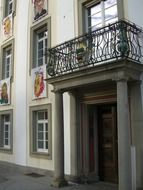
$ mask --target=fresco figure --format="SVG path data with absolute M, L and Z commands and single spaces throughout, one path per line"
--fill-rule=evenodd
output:
M 34 1 L 35 15 L 34 20 L 36 20 L 42 16 L 47 13 L 47 11 L 44 6 L 45 4 L 45 0 L 36 0 Z

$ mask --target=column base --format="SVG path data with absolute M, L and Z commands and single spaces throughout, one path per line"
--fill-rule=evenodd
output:
M 68 184 L 68 182 L 63 178 L 56 178 L 52 181 L 51 186 L 59 188 L 60 187 L 67 186 Z

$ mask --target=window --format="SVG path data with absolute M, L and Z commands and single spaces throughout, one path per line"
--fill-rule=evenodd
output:
M 3 73 L 2 71 L 3 75 L 2 78 L 5 79 L 5 78 L 9 78 L 11 75 L 11 71 L 12 57 L 12 51 L 11 46 L 4 49 L 4 53 L 3 56 L 4 54 L 3 68 L 2 67 Z
M 36 57 L 36 67 L 41 66 L 47 63 L 46 54 L 47 46 L 48 32 L 45 28 L 45 30 L 39 31 L 37 31 L 36 38 L 37 38 L 36 43 L 36 51 L 37 49 L 36 55 L 37 59 Z
M 31 131 L 31 142 L 32 142 L 31 146 L 31 150 L 32 154 L 36 154 L 38 155 L 45 154 L 49 156 L 51 156 L 51 106 L 49 105 L 45 106 L 38 106 L 30 108 L 31 118 L 31 125 L 30 123 Z
M 50 26 L 51 26 L 50 22 L 50 18 L 47 19 L 31 28 L 31 51 L 30 64 L 31 62 L 30 68 L 30 72 L 31 74 L 31 69 L 42 66 L 46 64 L 47 64 L 47 50 L 50 46 L 51 41 L 50 38 Z
M 123 5 L 122 0 L 116 1 L 118 0 L 79 0 L 78 9 L 79 7 L 79 33 L 80 35 L 86 32 L 88 32 L 92 31 L 109 24 L 115 22 L 120 18 L 120 19 L 124 17 L 123 12 Z
M 35 112 L 36 118 L 37 116 L 36 120 L 37 128 L 36 126 L 37 146 L 37 151 L 40 152 L 48 152 L 48 123 L 47 110 L 43 110 Z
M 13 0 L 4 0 L 6 1 L 5 4 L 5 17 L 11 14 L 13 10 Z
M 2 46 L 2 62 L 1 75 L 1 79 L 11 78 L 10 77 L 12 76 L 13 72 L 13 57 L 14 41 L 12 40 Z
M 105 0 L 107 1 L 102 1 L 99 3 L 87 8 L 88 14 L 88 31 L 91 31 L 103 26 L 104 26 L 110 23 L 115 22 L 118 20 L 117 13 L 117 0 Z
M 12 146 L 12 112 L 10 111 L 5 111 L 7 112 L 0 113 L 0 149 L 10 150 Z

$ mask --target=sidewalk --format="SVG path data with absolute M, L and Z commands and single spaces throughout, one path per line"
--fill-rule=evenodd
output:
M 51 187 L 51 182 L 52 178 L 50 175 L 46 174 L 42 175 L 34 172 L 30 173 L 26 171 L 22 170 L 12 169 L 11 168 L 7 166 L 7 168 L 5 167 L 1 167 L 1 164 L 0 167 L 0 190 L 60 190 L 57 188 Z M 74 184 L 69 182 L 69 185 L 59 189 L 62 190 L 118 190 L 117 185 L 105 183 L 100 182 L 92 184 Z

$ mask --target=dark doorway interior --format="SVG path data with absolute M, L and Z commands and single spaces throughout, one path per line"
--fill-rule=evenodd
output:
M 81 153 L 82 157 L 82 165 L 81 172 L 82 170 L 82 175 L 96 176 L 96 179 L 107 182 L 118 183 L 118 158 L 117 135 L 117 109 L 116 104 L 106 104 L 102 105 L 90 104 L 82 104 L 81 111 L 81 141 L 82 149 Z
M 118 183 L 118 160 L 117 137 L 117 127 L 116 114 L 117 116 L 116 109 L 116 105 L 101 105 L 103 106 L 98 106 L 98 134 L 99 142 L 98 140 L 99 154 L 99 176 L 101 181 L 105 181 L 109 182 Z

